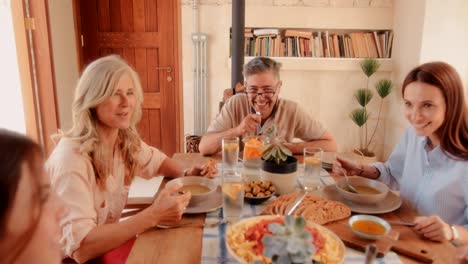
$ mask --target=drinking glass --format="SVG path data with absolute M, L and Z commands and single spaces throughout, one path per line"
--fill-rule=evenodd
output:
M 235 222 L 239 220 L 242 214 L 243 207 L 244 201 L 244 186 L 241 174 L 238 170 L 232 169 L 224 169 L 222 172 L 222 188 L 223 210 L 223 217 L 226 222 L 231 223 Z
M 234 169 L 236 168 L 239 155 L 239 138 L 237 137 L 224 137 L 222 140 L 222 150 L 223 168 L 228 169 Z
M 323 150 L 320 148 L 308 147 L 304 149 L 304 169 L 303 186 L 306 191 L 320 191 L 322 188 L 322 184 L 320 178 L 320 171 L 321 173 Z
M 249 136 L 244 138 L 243 139 L 244 144 L 243 155 L 243 162 L 245 166 L 255 168 L 259 168 L 261 165 L 261 160 L 262 154 L 261 150 L 260 150 L 263 145 L 263 141 L 261 137 L 259 136 Z

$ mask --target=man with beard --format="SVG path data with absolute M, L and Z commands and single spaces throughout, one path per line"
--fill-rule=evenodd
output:
M 223 137 L 243 137 L 263 132 L 274 124 L 279 132 L 284 135 L 288 148 L 295 154 L 302 154 L 305 147 L 319 147 L 326 151 L 337 151 L 337 144 L 332 134 L 324 128 L 320 122 L 311 118 L 296 102 L 279 98 L 279 94 L 282 86 L 279 73 L 281 64 L 269 58 L 263 57 L 257 57 L 245 65 L 243 70 L 246 92 L 237 94 L 230 98 L 222 109 L 219 115 L 211 123 L 206 134 L 202 138 L 199 147 L 200 152 L 205 155 L 213 154 L 221 151 L 221 142 Z M 295 138 L 301 139 L 303 142 L 291 142 Z

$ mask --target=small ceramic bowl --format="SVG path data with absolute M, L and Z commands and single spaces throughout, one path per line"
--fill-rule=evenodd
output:
M 387 235 L 391 228 L 390 224 L 382 218 L 374 216 L 368 215 L 354 215 L 349 219 L 348 223 L 352 231 L 359 236 L 366 239 L 372 240 L 376 240 Z
M 275 194 L 276 189 L 273 184 L 269 181 L 265 180 L 255 180 L 244 183 L 244 191 L 245 189 L 244 197 L 244 201 L 250 204 L 257 205 L 262 203 L 266 201 L 270 198 Z
M 170 187 L 175 185 L 177 184 L 185 186 L 194 185 L 198 185 L 210 189 L 206 192 L 198 194 L 196 194 L 192 192 L 191 197 L 190 204 L 196 203 L 202 201 L 209 198 L 207 197 L 216 191 L 217 185 L 215 181 L 211 179 L 205 177 L 193 176 L 185 176 L 187 177 L 182 177 L 173 179 L 166 183 L 165 187 Z
M 389 190 L 388 186 L 381 182 L 374 180 L 362 177 L 353 176 L 349 178 L 349 182 L 353 187 L 362 186 L 369 187 L 379 192 L 378 194 L 374 194 L 354 193 L 346 190 L 347 183 L 345 178 L 339 180 L 336 184 L 338 192 L 343 198 L 352 202 L 363 204 L 374 204 L 378 203 L 384 199 L 387 195 Z

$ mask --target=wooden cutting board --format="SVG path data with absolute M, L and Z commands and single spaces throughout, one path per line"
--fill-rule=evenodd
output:
M 399 254 L 415 259 L 424 263 L 433 263 L 434 257 L 428 250 L 415 245 L 409 244 L 403 241 L 398 240 L 399 238 L 399 233 L 393 230 L 389 232 L 389 234 L 382 238 L 375 241 L 364 239 L 353 233 L 348 225 L 347 220 L 342 220 L 324 225 L 340 237 L 346 246 L 364 252 L 367 245 L 371 244 L 375 244 L 377 249 L 377 256 L 382 257 L 392 250 Z

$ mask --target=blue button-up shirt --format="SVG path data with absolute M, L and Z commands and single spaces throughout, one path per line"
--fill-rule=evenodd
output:
M 379 180 L 389 185 L 392 189 L 399 190 L 402 198 L 409 201 L 420 215 L 437 215 L 443 219 L 446 223 L 468 226 L 468 161 L 457 160 L 442 151 L 439 145 L 431 150 L 427 150 L 427 137 L 417 136 L 412 128 L 408 128 L 402 139 L 392 153 L 387 162 L 371 164 L 381 172 Z

